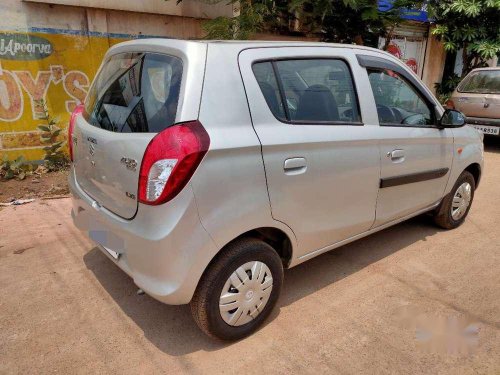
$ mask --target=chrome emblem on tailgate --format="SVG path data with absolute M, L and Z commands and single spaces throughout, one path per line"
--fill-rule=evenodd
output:
M 89 142 L 89 152 L 92 157 L 95 153 L 95 148 L 97 144 L 97 140 L 96 139 L 91 137 L 87 137 L 87 141 Z
M 121 161 L 121 163 L 125 164 L 126 168 L 133 171 L 136 171 L 137 163 L 137 161 L 133 159 L 129 158 L 122 157 L 120 161 Z

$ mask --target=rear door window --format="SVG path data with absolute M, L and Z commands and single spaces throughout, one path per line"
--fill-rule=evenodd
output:
M 253 64 L 253 71 L 270 108 L 278 119 L 285 119 L 292 123 L 317 123 L 360 124 L 361 120 L 357 98 L 349 66 L 341 59 L 301 59 L 299 60 L 282 60 L 257 63 Z M 270 77 L 264 82 L 260 73 L 265 68 L 268 73 L 265 77 Z M 271 101 L 267 97 L 272 97 Z
M 174 124 L 177 111 L 182 75 L 182 59 L 172 56 L 157 54 L 124 53 L 112 56 L 104 65 L 94 82 L 85 103 L 85 115 L 88 122 L 94 126 L 114 132 L 131 133 L 154 133 L 159 132 Z

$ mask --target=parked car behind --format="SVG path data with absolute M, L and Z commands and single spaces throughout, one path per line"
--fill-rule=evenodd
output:
M 500 136 L 500 67 L 494 68 L 482 68 L 471 71 L 462 81 L 452 95 L 451 100 L 447 103 L 448 107 L 456 109 L 464 113 L 467 118 L 467 123 L 474 127 L 486 135 Z
M 142 39 L 113 46 L 108 52 L 83 105 L 73 113 L 69 128 L 70 151 L 73 162 L 69 179 L 73 197 L 72 215 L 76 225 L 88 234 L 114 263 L 131 276 L 139 288 L 158 300 L 170 304 L 190 304 L 194 320 L 207 335 L 232 340 L 246 336 L 258 328 L 276 305 L 283 281 L 283 271 L 330 250 L 420 214 L 430 212 L 438 225 L 449 230 L 462 224 L 468 213 L 483 170 L 483 144 L 477 131 L 464 125 L 464 115 L 454 110 L 445 110 L 411 70 L 393 56 L 375 49 L 348 45 L 278 42 L 203 42 L 159 39 Z

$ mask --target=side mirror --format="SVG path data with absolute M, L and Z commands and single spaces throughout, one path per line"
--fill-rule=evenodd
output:
M 439 122 L 441 127 L 446 128 L 460 127 L 464 126 L 466 122 L 466 118 L 464 114 L 463 114 L 459 111 L 451 109 L 446 109 L 444 113 Z

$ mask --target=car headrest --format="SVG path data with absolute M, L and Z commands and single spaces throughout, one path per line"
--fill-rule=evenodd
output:
M 302 95 L 299 101 L 295 118 L 295 120 L 320 121 L 339 121 L 340 119 L 337 103 L 332 93 L 326 86 L 317 84 L 319 85 L 313 85 L 306 89 Z

